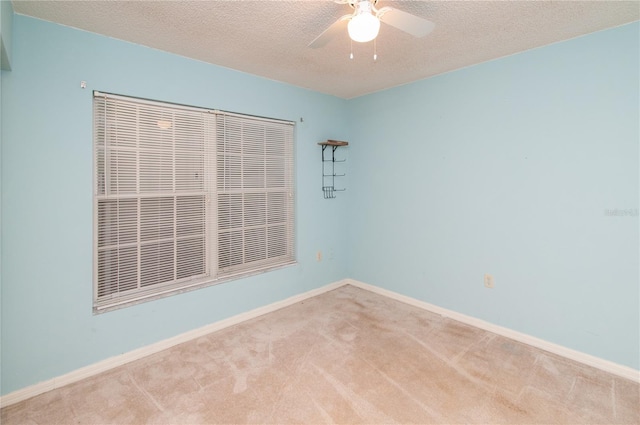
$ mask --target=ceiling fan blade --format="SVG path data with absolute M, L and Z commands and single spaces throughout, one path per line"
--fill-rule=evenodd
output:
M 419 38 L 427 35 L 434 29 L 435 25 L 433 22 L 400 10 L 388 7 L 384 7 L 379 10 L 377 16 L 380 20 L 380 21 L 392 26 Z
M 339 33 L 343 31 L 347 24 L 348 20 L 352 18 L 353 14 L 348 14 L 342 16 L 311 42 L 307 47 L 315 48 L 319 48 L 325 45 Z

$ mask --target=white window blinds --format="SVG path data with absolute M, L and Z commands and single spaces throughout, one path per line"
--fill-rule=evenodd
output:
M 217 117 L 216 129 L 217 165 L 218 243 L 218 265 L 221 273 L 231 273 L 293 257 L 293 205 L 291 193 L 293 175 L 292 158 L 293 135 L 291 127 L 271 122 L 252 120 L 237 116 L 223 115 Z
M 257 272 L 294 262 L 293 159 L 293 127 L 291 123 L 148 101 L 95 92 L 94 102 L 95 188 L 94 309 L 100 310 L 198 286 L 208 285 L 223 278 Z

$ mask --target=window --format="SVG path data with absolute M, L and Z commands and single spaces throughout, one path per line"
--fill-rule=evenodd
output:
M 94 311 L 101 311 L 148 298 L 211 284 L 222 280 L 263 271 L 295 262 L 294 252 L 293 167 L 293 123 L 131 98 L 94 92 Z

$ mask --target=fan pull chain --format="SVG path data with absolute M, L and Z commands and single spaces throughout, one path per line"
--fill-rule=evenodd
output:
M 350 59 L 353 59 L 354 58 L 353 51 L 353 40 L 350 40 Z
M 377 46 L 376 39 L 374 39 L 374 51 L 373 60 L 376 61 L 377 61 Z

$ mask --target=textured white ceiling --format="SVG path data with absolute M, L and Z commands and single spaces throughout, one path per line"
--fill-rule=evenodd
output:
M 124 40 L 348 99 L 496 58 L 630 22 L 640 19 L 640 1 L 399 1 L 379 0 L 378 7 L 390 6 L 427 19 L 435 23 L 435 30 L 426 37 L 417 39 L 383 23 L 376 43 L 378 61 L 373 61 L 374 43 L 353 43 L 354 60 L 349 59 L 351 44 L 346 31 L 322 48 L 312 49 L 306 46 L 339 17 L 352 11 L 349 6 L 328 1 L 21 1 L 13 0 L 15 12 Z

